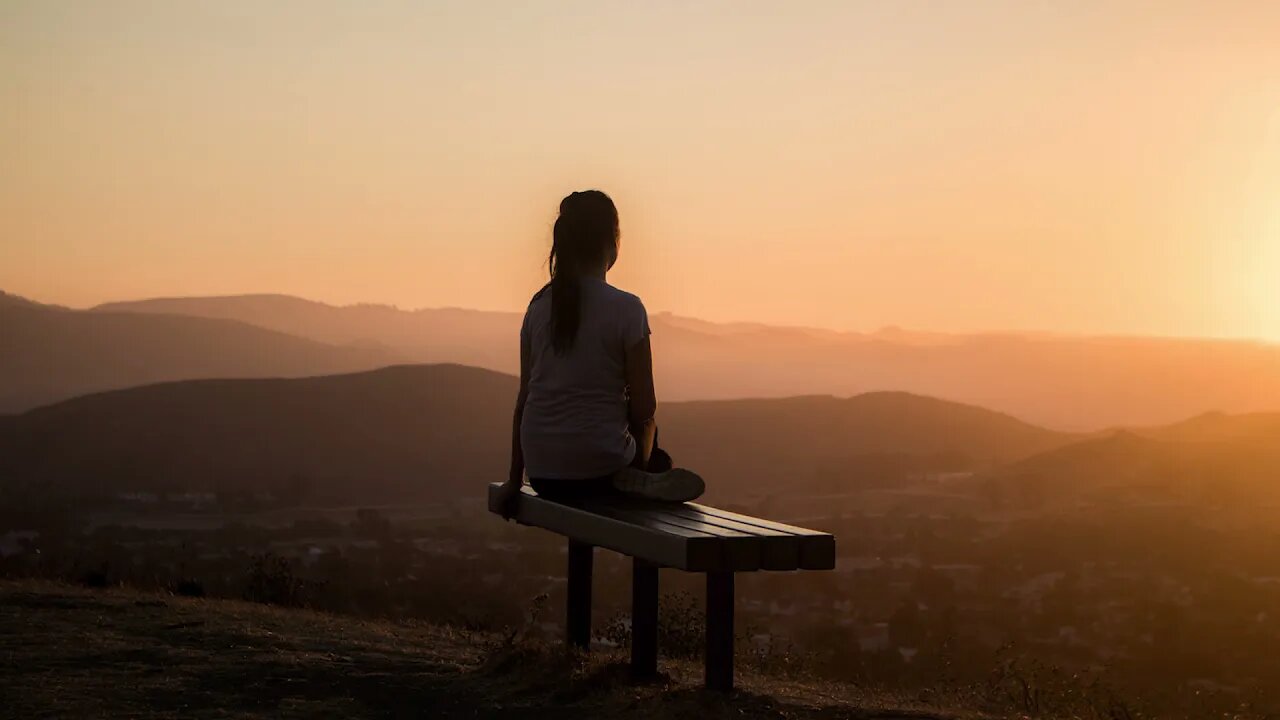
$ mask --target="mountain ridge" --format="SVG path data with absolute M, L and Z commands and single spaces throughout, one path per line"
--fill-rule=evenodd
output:
M 168 382 L 89 395 L 34 409 L 0 423 L 0 475 L 30 492 L 82 478 L 97 478 L 108 492 L 173 490 L 232 491 L 303 484 L 320 497 L 452 497 L 475 493 L 485 482 L 505 476 L 517 378 L 494 371 L 453 364 L 396 366 L 342 375 L 281 379 L 217 379 Z M 1000 454 L 1012 460 L 1074 439 L 985 409 L 902 393 L 879 393 L 860 398 L 793 398 L 660 404 L 661 443 L 682 463 L 705 472 L 714 485 L 711 497 L 730 489 L 768 490 L 783 469 L 799 483 L 831 484 L 873 459 L 912 464 L 984 465 Z M 187 486 L 174 488 L 175 477 Z
M 879 390 L 902 390 L 995 409 L 1053 428 L 1083 431 L 1114 425 L 1133 426 L 1164 424 L 1214 408 L 1234 413 L 1280 410 L 1280 346 L 1251 341 L 1014 333 L 938 334 L 889 328 L 863 333 L 749 323 L 717 323 L 660 312 L 651 314 L 656 379 L 661 396 L 679 401 L 828 394 L 840 396 Z M 375 341 L 412 362 L 454 362 L 512 373 L 519 367 L 515 340 L 521 316 L 517 313 L 438 309 L 400 310 L 390 306 L 335 306 L 285 295 L 263 295 L 143 300 L 99 306 L 115 311 L 185 313 L 224 316 L 328 343 Z
M 394 363 L 398 356 L 380 349 L 331 345 L 231 319 L 130 313 L 91 312 L 20 302 L 0 304 L 0 380 L 0 412 L 19 411 L 92 392 L 162 381 L 194 378 L 323 375 Z

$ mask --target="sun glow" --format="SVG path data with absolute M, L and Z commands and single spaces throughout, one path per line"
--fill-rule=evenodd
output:
M 1259 336 L 1275 342 L 1280 342 L 1280 215 L 1272 214 L 1268 220 L 1259 226 L 1257 235 L 1251 242 L 1249 276 L 1248 283 L 1251 290 L 1249 294 L 1249 311 L 1253 317 Z
M 980 3 L 845 2 L 775 3 L 583 3 L 591 12 L 460 2 L 414 3 L 277 3 L 220 3 L 80 3 L 10 2 L 0 8 L 0 107 L 0 215 L 0 290 L 76 307 L 138 297 L 279 292 L 335 302 L 521 310 L 541 282 L 554 204 L 569 189 L 596 186 L 612 193 L 623 215 L 624 251 L 615 279 L 655 308 L 703 318 L 864 329 L 888 325 L 955 332 L 991 329 L 1280 339 L 1277 231 L 1273 192 L 1280 173 L 1278 3 L 1163 3 L 1160 23 L 1133 2 L 1046 4 L 1002 0 Z
M 1244 251 L 1241 255 L 1242 275 L 1241 311 L 1246 313 L 1255 336 L 1273 342 L 1280 342 L 1280 204 L 1276 203 L 1280 195 L 1280 128 L 1280 113 L 1270 124 L 1267 142 L 1259 149 L 1251 175 L 1253 180 L 1248 204 L 1241 216 L 1240 241 Z

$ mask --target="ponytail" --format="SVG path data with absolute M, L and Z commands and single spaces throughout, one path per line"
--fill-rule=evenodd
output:
M 550 275 L 552 347 L 557 354 L 567 353 L 573 346 L 579 328 L 581 315 L 581 274 L 592 265 L 603 262 L 610 249 L 616 252 L 619 231 L 617 210 L 611 199 L 598 189 L 571 193 L 561 201 L 559 215 L 553 229 L 553 242 L 548 261 Z
M 566 266 L 566 258 L 572 256 L 572 251 L 566 252 L 567 241 L 562 243 L 561 238 L 572 237 L 571 233 L 565 229 L 566 219 L 563 214 L 556 221 L 553 232 L 554 241 L 549 262 L 551 278 L 550 286 L 551 296 L 551 332 L 553 349 L 558 354 L 564 354 L 573 347 L 580 321 L 581 287 L 581 280 L 578 272 Z

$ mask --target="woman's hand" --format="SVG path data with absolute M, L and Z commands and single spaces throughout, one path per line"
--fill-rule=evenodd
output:
M 518 481 L 514 482 L 509 481 L 501 486 L 497 501 L 498 509 L 503 518 L 509 520 L 515 515 L 521 494 L 521 489 L 522 483 Z

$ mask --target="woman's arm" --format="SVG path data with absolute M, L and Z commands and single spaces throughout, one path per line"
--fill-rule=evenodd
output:
M 652 451 L 656 432 L 656 396 L 652 367 L 652 352 L 648 335 L 625 352 L 625 370 L 628 389 L 628 420 L 631 432 L 637 443 L 636 467 L 647 468 Z
M 513 417 L 510 471 L 501 502 L 504 517 L 509 518 L 513 515 L 523 481 L 525 468 L 521 440 L 521 425 L 528 394 L 530 352 L 527 339 L 522 333 L 520 353 L 520 382 Z
M 520 346 L 520 374 L 519 389 L 513 415 L 511 458 L 511 465 L 508 483 L 518 486 L 522 484 L 525 467 L 521 442 L 521 425 L 528 394 L 530 355 L 530 351 L 527 338 L 522 334 Z
M 523 413 L 527 395 L 527 390 L 522 386 L 518 395 L 513 416 L 511 459 L 508 483 L 518 486 L 522 485 L 525 468 L 520 438 Z

